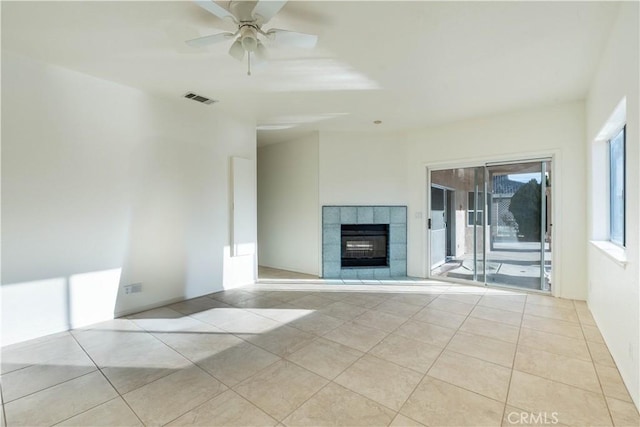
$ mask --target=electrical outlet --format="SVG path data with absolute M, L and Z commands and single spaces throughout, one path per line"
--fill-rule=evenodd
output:
M 124 286 L 125 294 L 129 294 L 142 292 L 142 283 L 135 283 L 133 284 Z

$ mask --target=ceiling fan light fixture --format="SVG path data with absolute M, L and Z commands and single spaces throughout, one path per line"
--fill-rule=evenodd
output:
M 241 29 L 241 39 L 242 47 L 248 52 L 254 52 L 258 46 L 257 32 L 256 29 L 250 26 L 246 26 Z
M 257 41 L 255 38 L 249 37 L 244 37 L 242 40 L 242 47 L 248 52 L 253 52 L 256 50 L 257 46 Z
M 239 61 L 242 61 L 244 57 L 245 50 L 243 46 L 240 38 L 238 38 L 231 46 L 229 50 L 229 54 L 234 58 Z

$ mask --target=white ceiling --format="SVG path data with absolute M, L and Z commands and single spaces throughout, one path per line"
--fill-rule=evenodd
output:
M 239 63 L 228 55 L 229 42 L 198 50 L 184 45 L 184 40 L 225 30 L 233 30 L 233 25 L 219 19 L 189 1 L 95 2 L 2 2 L 2 48 L 167 97 L 178 98 L 189 90 L 221 101 L 202 108 L 225 109 L 254 117 L 259 125 L 296 125 L 285 131 L 259 131 L 261 144 L 278 141 L 310 130 L 398 130 L 415 128 L 512 110 L 584 98 L 619 5 L 613 2 L 507 2 L 291 1 L 265 26 L 319 34 L 319 44 L 314 50 L 271 48 L 271 61 L 248 78 L 245 63 Z M 381 125 L 371 123 L 379 118 Z

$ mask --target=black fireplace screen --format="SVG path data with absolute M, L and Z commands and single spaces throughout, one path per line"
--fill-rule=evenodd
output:
M 389 266 L 388 259 L 388 246 L 389 226 L 386 224 L 343 224 L 341 227 L 341 263 L 342 267 L 385 267 Z

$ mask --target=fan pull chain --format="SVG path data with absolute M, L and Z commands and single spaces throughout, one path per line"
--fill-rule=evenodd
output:
M 251 52 L 248 52 L 248 70 L 247 75 L 250 76 L 251 76 Z

